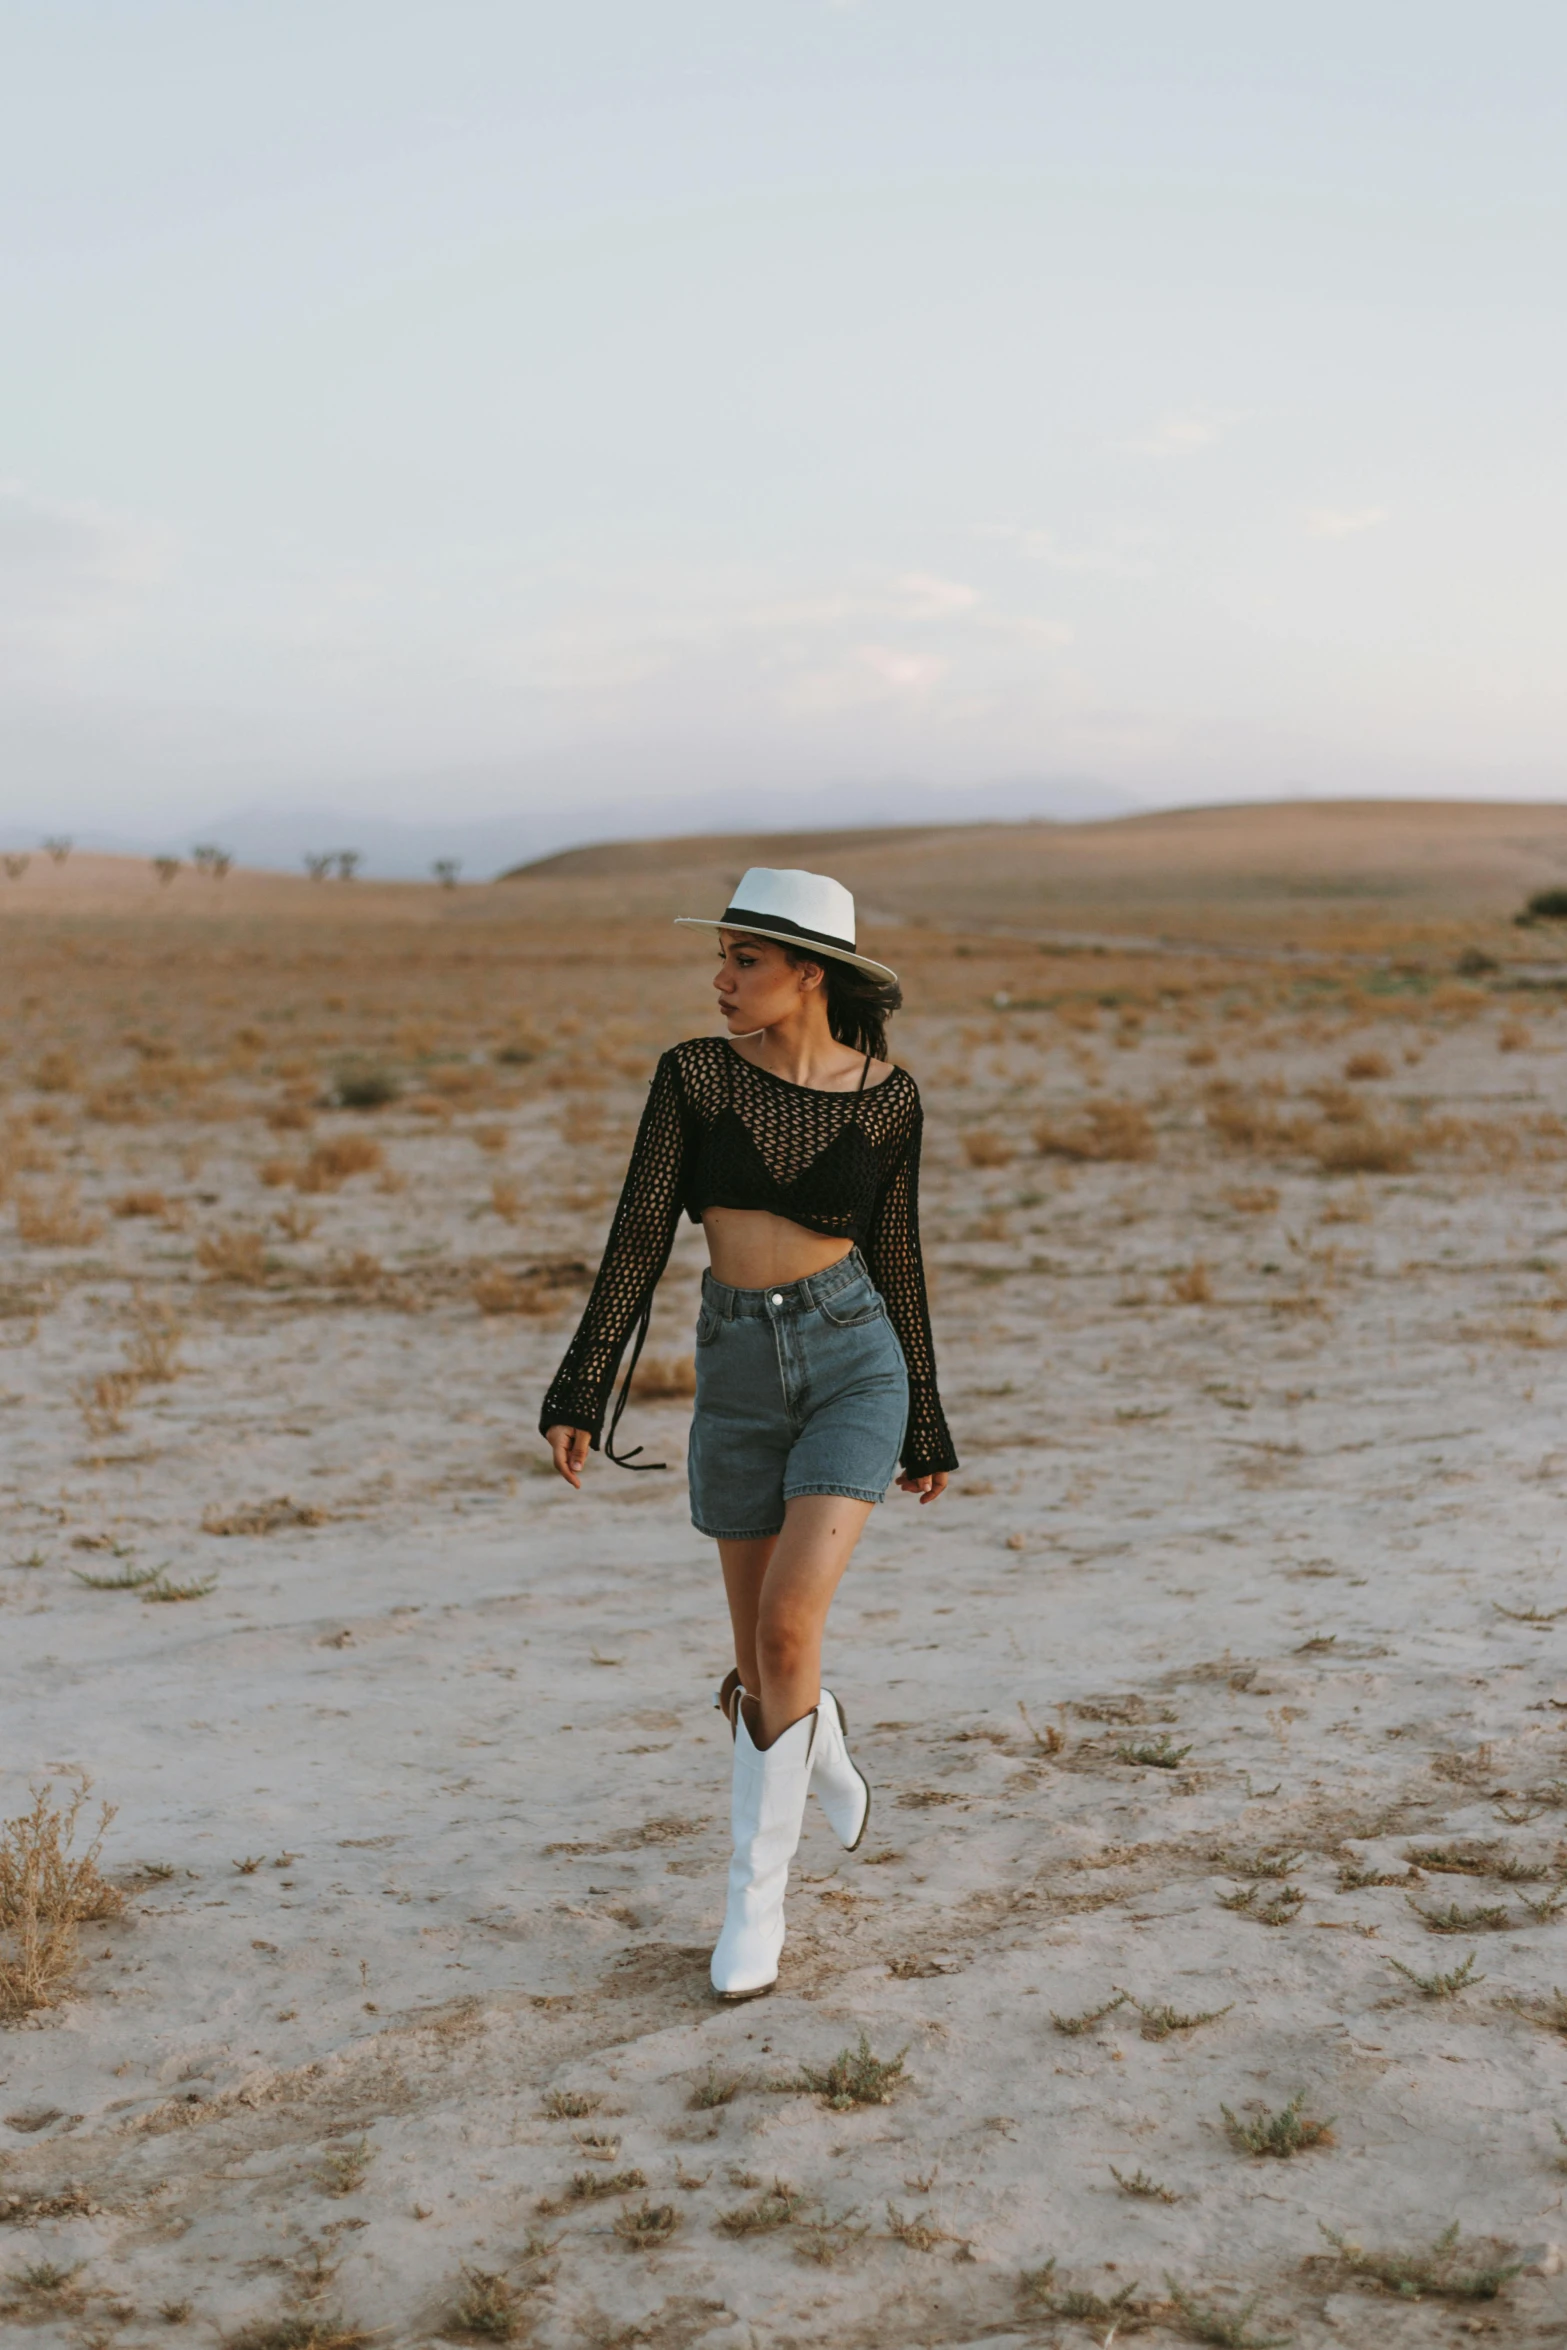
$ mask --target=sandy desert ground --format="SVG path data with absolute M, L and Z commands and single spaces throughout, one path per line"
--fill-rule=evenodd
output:
M 536 1404 L 578 1309 L 656 1050 L 711 1025 L 702 944 L 667 927 L 764 852 L 745 842 L 586 852 L 514 883 L 455 891 L 178 875 L 76 856 L 0 884 L 7 1011 L 0 1074 L 2 1816 L 88 1786 L 75 1851 L 107 1802 L 102 1894 L 27 1994 L 25 1893 L 0 1857 L 0 2322 L 18 2342 L 313 2350 L 506 2338 L 552 2350 L 1050 2344 L 1542 2345 L 1567 2340 L 1567 936 L 1510 925 L 1521 897 L 1567 873 L 1567 810 L 1308 810 L 1176 818 L 777 850 L 844 871 L 909 989 L 896 1047 L 928 1097 L 926 1227 L 945 1392 L 964 1466 L 939 1508 L 880 1510 L 835 1612 L 830 1663 L 876 1802 L 860 1854 L 808 1826 L 778 1994 L 731 2010 L 705 1990 L 725 1862 L 726 1742 L 710 1693 L 727 1662 L 713 1558 L 688 1525 L 679 1466 L 700 1234 L 682 1233 L 632 1419 L 664 1477 L 594 1469 L 581 1497 L 544 1475 Z

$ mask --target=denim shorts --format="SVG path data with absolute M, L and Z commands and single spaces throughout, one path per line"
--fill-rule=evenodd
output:
M 786 1502 L 817 1493 L 879 1503 L 896 1473 L 906 1430 L 909 1385 L 902 1349 L 860 1252 L 856 1249 L 823 1272 L 772 1290 L 732 1289 L 706 1271 L 696 1337 L 696 1402 L 687 1458 L 693 1524 L 710 1539 L 766 1538 L 782 1530 Z

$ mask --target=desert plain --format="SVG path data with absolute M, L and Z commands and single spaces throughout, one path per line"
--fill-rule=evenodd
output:
M 302 2350 L 508 2339 L 550 2350 L 922 2350 L 925 2345 L 1550 2345 L 1567 2334 L 1567 926 L 1513 922 L 1528 895 L 1567 880 L 1567 808 L 1314 804 L 1058 826 L 649 844 L 581 851 L 486 887 L 395 886 L 38 855 L 0 882 L 0 1674 L 0 2326 L 18 2343 Z M 934 1509 L 894 1494 L 876 1514 L 833 1613 L 828 1668 L 875 1795 L 866 1843 L 845 1857 L 813 1813 L 798 1861 L 777 1993 L 726 2008 L 705 1984 L 727 1853 L 727 1739 L 711 1693 L 729 1661 L 715 1558 L 688 1523 L 681 1467 L 701 1233 L 682 1229 L 625 1429 L 662 1475 L 593 1464 L 580 1496 L 551 1477 L 534 1421 L 600 1250 L 648 1074 L 663 1044 L 713 1029 L 705 946 L 669 917 L 713 909 L 748 862 L 815 864 L 856 889 L 865 940 L 905 976 L 894 1048 L 926 1095 L 925 1234 L 944 1394 L 963 1466 Z

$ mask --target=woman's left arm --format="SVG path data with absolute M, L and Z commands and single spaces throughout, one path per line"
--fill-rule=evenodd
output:
M 922 1503 L 937 1499 L 958 1463 L 940 1401 L 919 1230 L 919 1174 L 923 1111 L 916 1095 L 906 1144 L 879 1197 L 864 1251 L 872 1279 L 885 1302 L 903 1351 L 909 1378 L 909 1414 L 902 1455 L 901 1489 L 919 1494 Z

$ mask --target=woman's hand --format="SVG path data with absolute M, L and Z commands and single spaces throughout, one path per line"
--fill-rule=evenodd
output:
M 590 1452 L 590 1432 L 557 1424 L 548 1430 L 546 1436 L 557 1472 L 577 1490 L 581 1487 L 581 1473 Z
M 946 1490 L 949 1480 L 948 1472 L 935 1472 L 919 1476 L 912 1476 L 906 1473 L 900 1473 L 897 1482 L 900 1491 L 917 1495 L 922 1506 L 935 1501 Z

